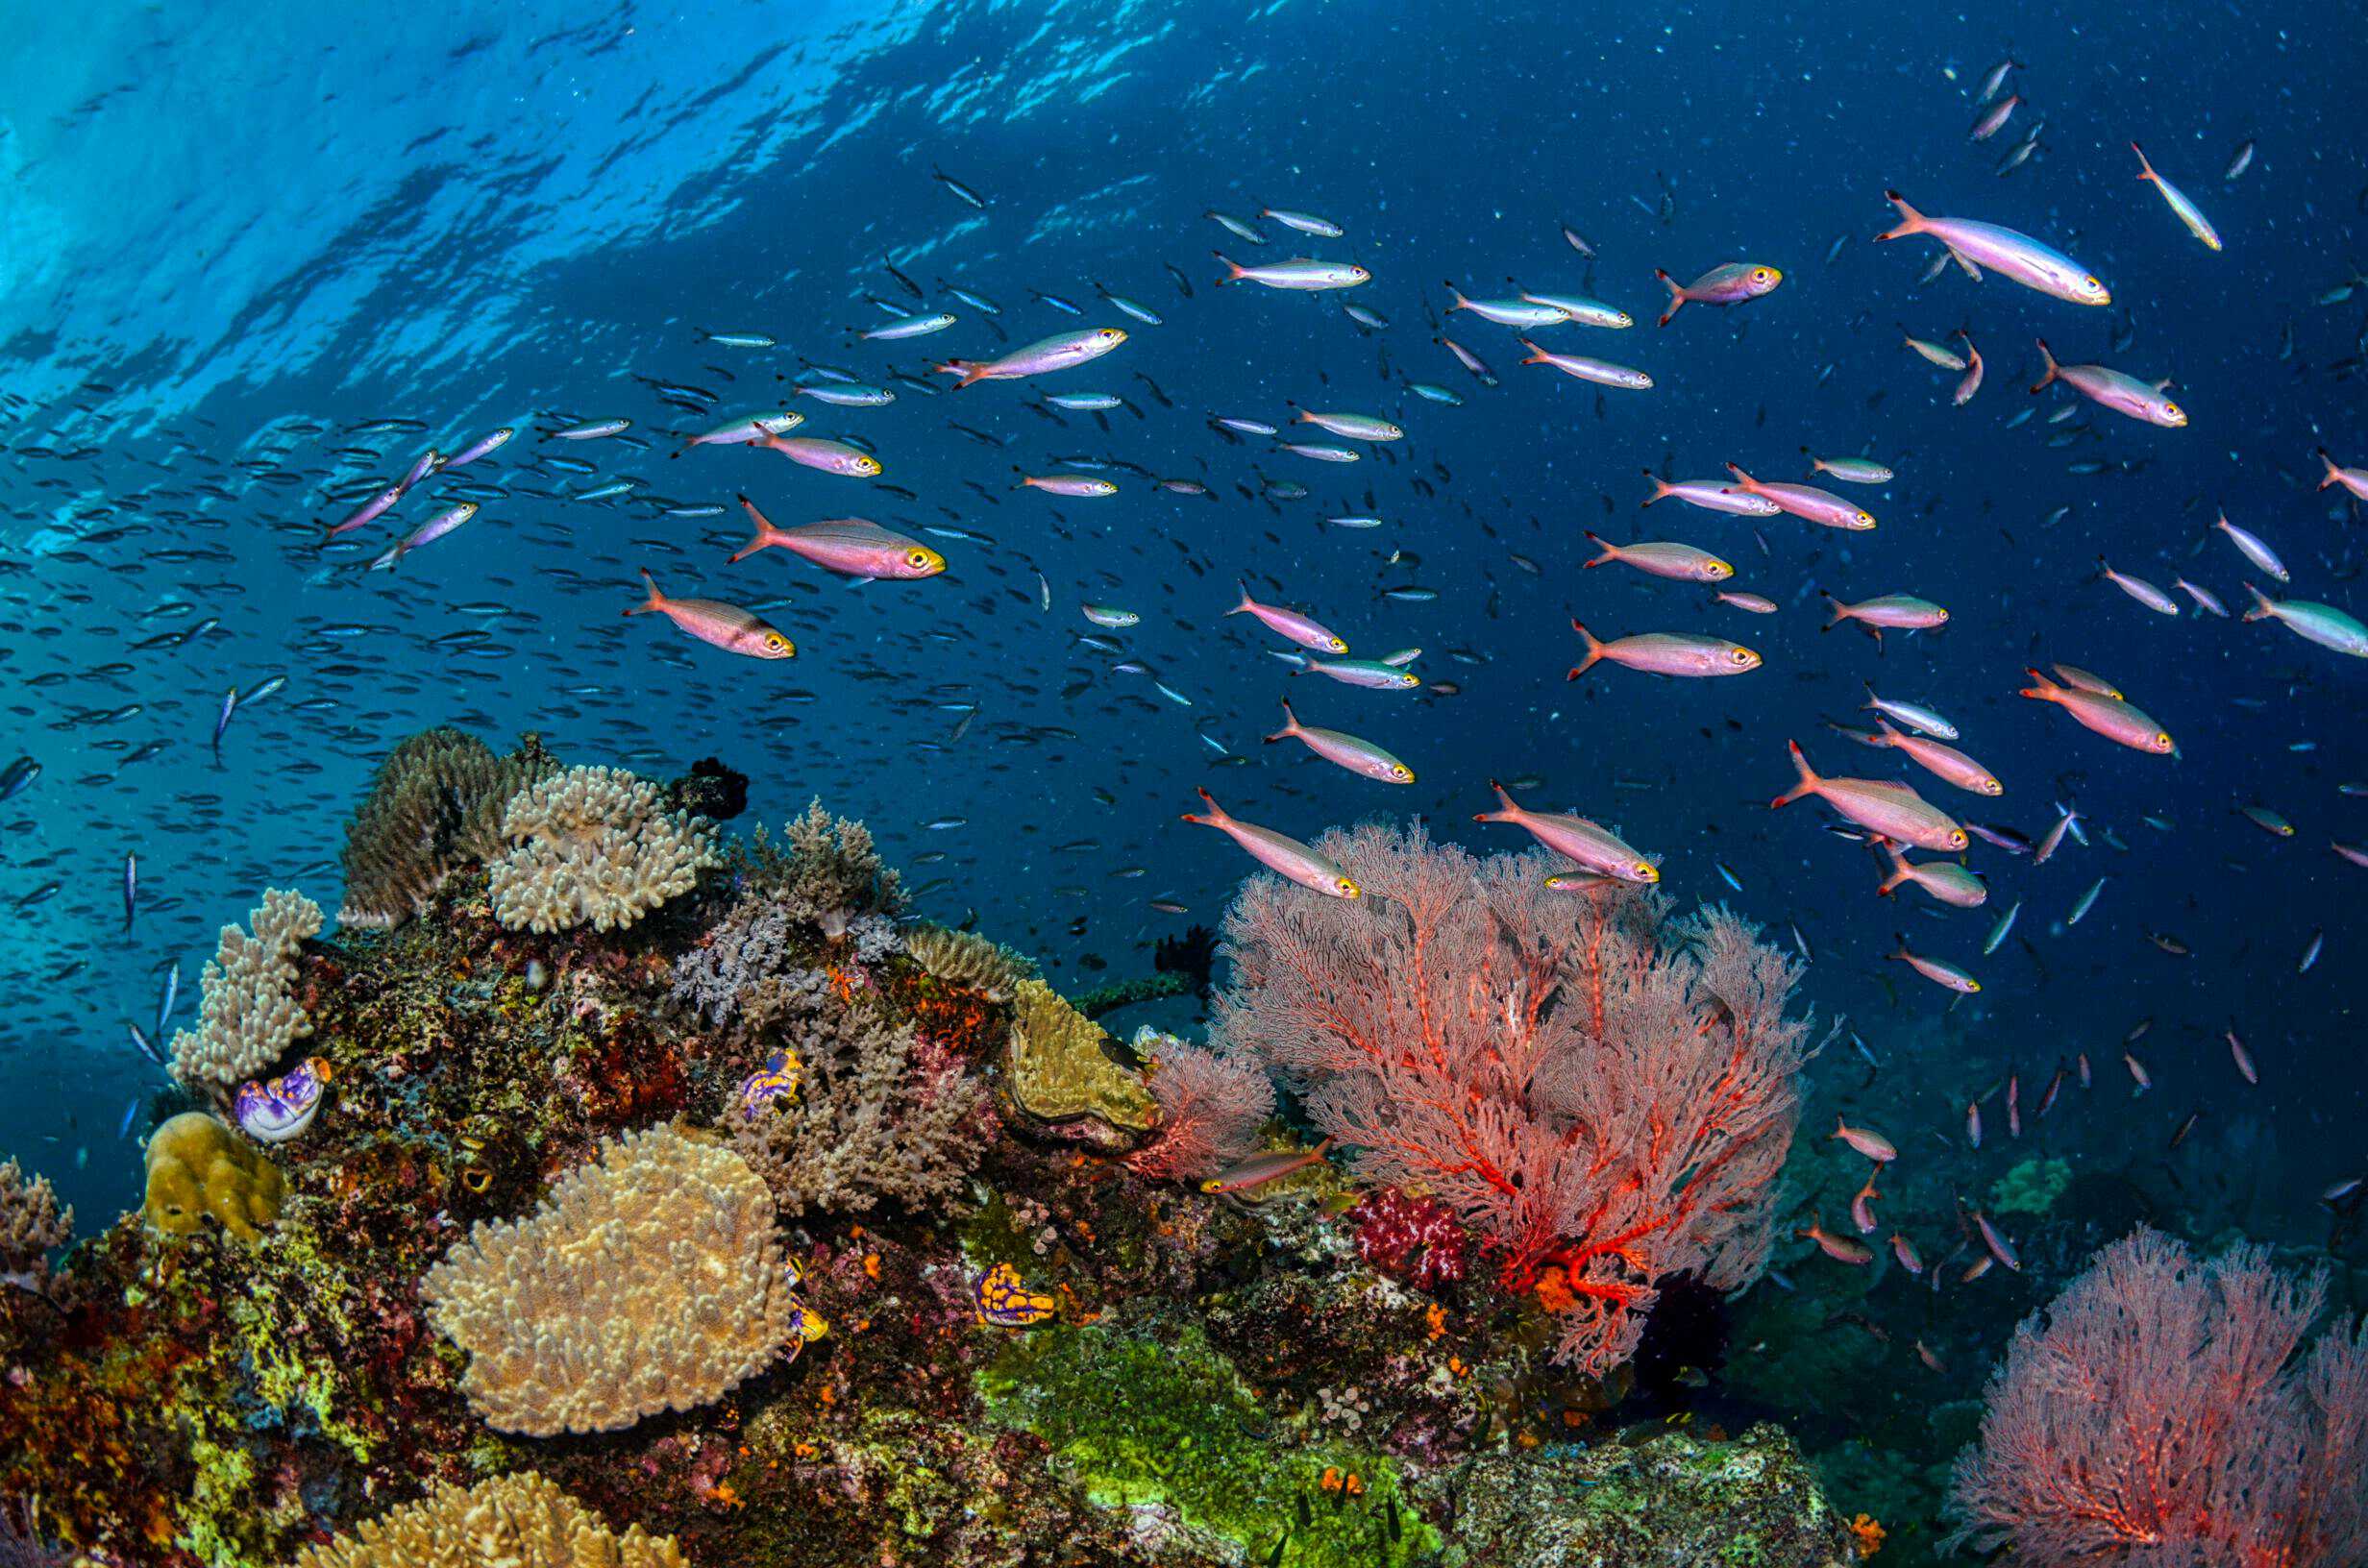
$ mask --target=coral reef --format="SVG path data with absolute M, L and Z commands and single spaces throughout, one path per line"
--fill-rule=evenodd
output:
M 506 805 L 518 791 L 558 770 L 532 734 L 508 757 L 500 757 L 481 741 L 455 728 L 439 727 L 407 738 L 386 756 L 374 775 L 370 792 L 350 821 L 342 853 L 346 889 L 337 922 L 343 927 L 388 927 L 423 914 L 451 872 L 467 863 L 490 861 L 504 847 L 500 828 Z
M 903 935 L 906 951 L 928 974 L 950 985 L 974 991 L 996 1002 L 1008 1002 L 1020 981 L 1038 977 L 1035 965 L 1021 954 L 975 933 L 922 922 L 906 928 Z
M 596 1516 L 545 1478 L 529 1472 L 496 1478 L 466 1488 L 443 1482 L 418 1502 L 405 1505 L 358 1527 L 351 1537 L 300 1553 L 295 1568 L 685 1568 L 685 1560 L 671 1538 L 652 1538 L 636 1525 L 620 1535 L 608 1531 Z
M 232 1237 L 250 1242 L 280 1217 L 286 1188 L 281 1171 L 258 1149 L 218 1118 L 202 1112 L 188 1112 L 170 1118 L 156 1129 L 147 1143 L 144 1211 L 147 1225 L 160 1235 L 178 1236 L 197 1232 L 206 1217 L 215 1218 Z
M 2106 1249 L 2046 1310 L 2019 1326 L 1989 1389 L 1979 1445 L 1960 1459 L 1952 1498 L 1961 1541 L 2035 1562 L 2235 1564 L 2243 1568 L 2332 1568 L 2368 1560 L 2368 1483 L 2360 1465 L 2368 1447 L 2368 1338 L 2357 1320 L 2338 1322 L 2304 1353 L 2303 1341 L 2326 1301 L 2324 1274 L 2296 1279 L 2274 1269 L 2264 1249 L 2244 1246 L 2201 1263 L 2176 1239 L 2143 1229 Z
M 1014 987 L 1014 1016 L 1004 1062 L 1003 1090 L 1012 1108 L 1030 1121 L 1104 1148 L 1119 1147 L 1156 1125 L 1159 1108 L 1138 1074 L 1122 1066 L 1106 1051 L 1107 1034 L 1040 980 L 1027 979 Z
M 577 767 L 539 780 L 511 796 L 502 815 L 501 837 L 510 847 L 488 866 L 490 891 L 497 917 L 509 929 L 552 933 L 588 924 L 601 932 L 630 927 L 651 911 L 694 888 L 701 871 L 719 863 L 710 824 L 668 808 L 660 788 L 615 768 Z
M 1159 1113 L 1158 1128 L 1153 1139 L 1128 1157 L 1128 1164 L 1144 1173 L 1191 1182 L 1213 1175 L 1251 1152 L 1259 1130 L 1276 1112 L 1271 1082 L 1262 1066 L 1146 1030 L 1139 1033 L 1132 1043 L 1136 1055 L 1147 1061 L 1147 1082 Z
M 1272 1066 L 1302 1097 L 1319 1128 L 1355 1152 L 1359 1174 L 1380 1184 L 1424 1188 L 1455 1211 L 1496 1255 L 1500 1278 L 1514 1289 L 1542 1288 L 1562 1321 L 1558 1354 L 1598 1376 L 1632 1356 L 1663 1278 L 1689 1271 L 1722 1290 L 1750 1284 L 1766 1261 L 1774 1180 L 1791 1141 L 1805 1026 L 1785 1013 L 1798 969 L 1724 910 L 1674 920 L 1658 896 L 1613 889 L 1576 898 L 1544 886 L 1550 859 L 1537 853 L 1477 861 L 1420 833 L 1369 824 L 1316 844 L 1373 897 L 1330 899 L 1269 876 L 1252 879 L 1224 922 L 1235 977 L 1216 1005 L 1218 1040 Z
M 268 1070 L 296 1040 L 311 1033 L 311 1018 L 291 992 L 303 942 L 319 935 L 323 911 L 300 892 L 267 889 L 261 905 L 250 914 L 251 936 L 233 924 L 221 928 L 217 953 L 203 969 L 203 996 L 198 1028 L 176 1033 L 171 1044 L 171 1070 L 186 1086 L 225 1088 Z
M 536 1435 L 619 1430 L 661 1410 L 691 1410 L 718 1399 L 786 1351 L 794 1357 L 809 1325 L 793 1291 L 799 1280 L 775 1237 L 773 1198 L 746 1164 L 722 1144 L 660 1126 L 604 1144 L 596 1158 L 559 1180 L 536 1213 L 522 1220 L 479 1225 L 422 1282 L 421 1294 L 432 1325 L 471 1356 L 461 1388 L 494 1430 Z
M 2017 1163 L 1992 1185 L 1989 1211 L 1993 1214 L 2022 1214 L 2044 1215 L 2052 1211 L 2072 1181 L 2071 1165 L 2062 1159 L 2034 1157 Z
M 898 893 L 861 829 L 811 811 L 785 850 L 743 851 L 629 929 L 512 930 L 464 854 L 418 885 L 419 916 L 294 943 L 284 983 L 311 1024 L 305 1063 L 273 1062 L 261 1131 L 293 1131 L 306 1085 L 332 1083 L 333 1103 L 269 1150 L 205 1114 L 167 1122 L 153 1140 L 154 1205 L 79 1239 L 37 1290 L 0 1287 L 0 1495 L 37 1503 L 32 1551 L 119 1568 L 284 1568 L 291 1562 L 540 1560 L 497 1525 L 554 1514 L 567 1554 L 631 1562 L 631 1542 L 689 1564 L 798 1562 L 801 1568 L 1190 1568 L 1502 1566 L 1479 1469 L 1514 1484 L 1543 1463 L 1556 1507 L 1581 1509 L 1594 1493 L 1554 1481 L 1581 1439 L 1638 1520 L 1685 1520 L 1691 1470 L 1635 1462 L 1613 1423 L 1615 1388 L 1552 1362 L 1564 1324 L 1542 1290 L 1511 1289 L 1444 1193 L 1362 1185 L 1274 1100 L 1257 1058 L 1152 1035 L 1131 1055 L 1011 956 L 895 927 Z M 1209 1194 L 1186 1176 L 1255 1137 L 1301 1158 L 1290 1175 L 1244 1193 Z M 1761 1518 L 1735 1493 L 1732 1534 L 1771 1564 L 1811 1564 L 1771 1523 L 1802 1499 L 1770 1490 Z M 1720 965 L 1710 926 L 1627 914 L 1667 966 Z M 658 803 L 676 812 L 730 781 L 713 776 Z M 1691 1296 L 1665 1280 L 1656 1329 Z M 1771 1001 L 1718 982 L 1739 1014 Z
M 72 1235 L 73 1212 L 70 1206 L 61 1210 L 53 1186 L 45 1176 L 28 1176 L 14 1159 L 0 1164 L 0 1275 L 20 1275 L 36 1279 L 46 1275 L 46 1254 L 63 1245 Z

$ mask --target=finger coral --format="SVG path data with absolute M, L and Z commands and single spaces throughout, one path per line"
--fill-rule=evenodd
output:
M 2368 1344 L 2356 1322 L 2338 1324 L 2305 1352 L 2302 1344 L 2327 1295 L 2323 1274 L 2296 1280 L 2271 1267 L 2265 1248 L 2244 1247 L 2202 1263 L 2181 1242 L 2144 1228 L 2107 1248 L 2045 1311 L 2021 1323 L 1989 1387 L 1979 1444 L 1959 1459 L 1953 1483 L 1960 1539 L 1986 1553 L 2004 1546 L 2015 1561 L 2091 1564 L 2181 1563 L 2328 1568 L 2368 1560 L 2368 1487 L 2359 1466 L 2368 1443 Z
M 203 1217 L 210 1215 L 240 1240 L 253 1241 L 279 1218 L 285 1187 L 280 1170 L 257 1148 L 225 1123 L 202 1112 L 188 1112 L 166 1120 L 151 1136 L 145 1154 L 146 1185 L 143 1208 L 148 1227 L 161 1235 L 185 1235 L 199 1230 Z
M 1560 1322 L 1558 1357 L 1597 1377 L 1633 1355 L 1663 1278 L 1690 1270 L 1719 1290 L 1747 1285 L 1765 1262 L 1774 1183 L 1796 1120 L 1804 1024 L 1784 1015 L 1797 970 L 1723 910 L 1677 921 L 1655 897 L 1616 891 L 1572 895 L 1543 886 L 1550 863 L 1538 854 L 1479 860 L 1421 834 L 1370 825 L 1327 835 L 1314 847 L 1347 870 L 1369 896 L 1336 900 L 1263 875 L 1248 882 L 1224 921 L 1234 981 L 1217 1002 L 1214 1041 L 1267 1063 L 1299 1092 L 1319 1128 L 1355 1153 L 1358 1174 L 1372 1182 L 1427 1191 L 1453 1209 L 1493 1255 L 1502 1284 L 1525 1291 L 1549 1277 Z
M 501 827 L 506 804 L 522 789 L 559 768 L 531 734 L 507 757 L 498 756 L 485 743 L 448 725 L 423 731 L 400 743 L 378 767 L 369 795 L 348 824 L 344 848 L 345 894 L 337 919 L 341 926 L 390 927 L 420 914 L 453 870 L 465 863 L 489 861 L 504 848 Z
M 636 1525 L 620 1535 L 550 1481 L 530 1471 L 490 1479 L 467 1487 L 442 1482 L 421 1500 L 395 1508 L 357 1528 L 349 1537 L 304 1550 L 294 1568 L 683 1568 L 686 1561 L 671 1537 L 653 1537 Z
M 1035 964 L 1015 951 L 977 934 L 929 923 L 919 923 L 904 932 L 905 951 L 932 976 L 949 984 L 974 990 L 997 1002 L 1008 1001 L 1020 981 L 1038 976 Z
M 496 916 L 506 928 L 550 933 L 588 924 L 601 932 L 631 926 L 652 910 L 693 888 L 701 870 L 718 864 L 711 827 L 704 821 L 668 809 L 659 788 L 622 770 L 584 766 L 539 780 L 512 796 L 504 811 L 500 834 L 510 847 L 490 866 L 490 887 Z
M 987 1094 L 953 1058 L 927 1050 L 915 1032 L 842 1007 L 826 993 L 803 993 L 763 1027 L 791 1043 L 804 1066 L 801 1102 L 768 1109 L 735 1127 L 735 1146 L 765 1180 L 785 1213 L 866 1212 L 883 1201 L 919 1209 L 937 1207 L 957 1193 L 994 1128 Z
M 262 1073 L 275 1065 L 294 1041 L 311 1033 L 311 1020 L 290 992 L 303 942 L 319 934 L 323 919 L 321 908 L 298 891 L 267 890 L 261 906 L 251 913 L 252 937 L 234 925 L 222 926 L 216 956 L 203 969 L 203 997 L 197 1029 L 176 1033 L 170 1047 L 173 1075 L 185 1085 L 228 1087 Z
M 471 1356 L 461 1386 L 475 1409 L 497 1431 L 532 1435 L 622 1430 L 660 1410 L 689 1410 L 709 1404 L 765 1367 L 783 1347 L 801 1349 L 802 1310 L 793 1293 L 799 1278 L 775 1235 L 776 1206 L 764 1184 L 741 1158 L 718 1142 L 662 1125 L 604 1142 L 595 1158 L 561 1177 L 532 1215 L 477 1226 L 424 1279 L 421 1290 L 432 1325 Z
M 72 1234 L 73 1210 L 69 1207 L 61 1210 L 52 1183 L 45 1177 L 28 1176 L 14 1159 L 0 1164 L 0 1274 L 40 1274 L 48 1252 L 63 1245 Z

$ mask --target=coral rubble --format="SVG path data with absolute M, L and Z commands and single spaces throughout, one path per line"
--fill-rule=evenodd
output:
M 1254 1051 L 1142 1033 L 1130 1052 L 1007 949 L 900 919 L 903 893 L 864 829 L 812 807 L 780 842 L 723 851 L 684 803 L 719 799 L 717 771 L 676 786 L 561 765 L 531 744 L 507 762 L 444 731 L 390 757 L 348 845 L 350 919 L 326 940 L 287 894 L 226 949 L 208 1010 L 242 1046 L 193 1050 L 195 1088 L 288 1096 L 287 1073 L 327 1088 L 299 1137 L 270 1144 L 202 1110 L 168 1119 L 150 1139 L 148 1202 L 0 1294 L 0 1496 L 37 1504 L 38 1547 L 113 1568 L 474 1568 L 482 1563 L 1128 1568 L 1470 1568 L 1517 1561 L 1671 1560 L 1715 1537 L 1776 1568 L 1822 1568 L 1846 1534 L 1774 1433 L 1609 1441 L 1611 1385 L 1554 1363 L 1566 1325 L 1477 1213 L 1400 1168 L 1384 1184 L 1319 1152 L 1254 1191 L 1203 1192 L 1198 1178 L 1270 1148 L 1316 1148 Z M 1607 906 L 1630 963 L 1603 1005 L 1648 1010 L 1606 1036 L 1659 1041 L 1682 1018 L 1722 1052 L 1788 1040 L 1788 971 L 1717 919 L 1681 922 L 1642 901 Z M 17 1263 L 65 1239 L 37 1185 L 0 1166 L 0 1220 Z M 1568 1223 L 1536 1262 L 1565 1279 L 1588 1229 Z M 1737 1106 L 1736 1126 L 1776 1140 L 1778 1097 Z M 1257 881 L 1244 907 L 1296 919 L 1279 884 Z M 1237 982 L 1223 1005 L 1237 1038 L 1255 998 Z M 1746 1190 L 1728 1194 L 1733 1226 L 1765 1217 Z M 1729 1160 L 1755 1171 L 1767 1147 L 1745 1137 Z M 1725 1241 L 1740 1271 L 1756 1257 L 1740 1230 Z

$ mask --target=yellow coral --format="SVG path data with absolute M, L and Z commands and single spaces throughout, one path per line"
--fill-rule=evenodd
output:
M 620 1535 L 549 1480 L 531 1471 L 488 1480 L 466 1488 L 445 1482 L 421 1500 L 394 1509 L 359 1527 L 348 1537 L 301 1552 L 294 1568 L 686 1568 L 686 1561 L 671 1537 L 648 1535 L 637 1524 Z
M 1127 1069 L 1105 1051 L 1106 1033 L 1039 979 L 1020 980 L 1014 991 L 1014 1019 L 1005 1055 L 1004 1088 L 1011 1101 L 1027 1115 L 1041 1122 L 1068 1125 L 1100 1142 L 1122 1141 L 1125 1134 L 1148 1131 L 1158 1120 L 1158 1110 L 1140 1074 Z
M 285 1192 L 281 1172 L 252 1144 L 226 1124 L 203 1112 L 188 1112 L 170 1118 L 154 1132 L 147 1146 L 144 1213 L 149 1228 L 163 1235 L 185 1235 L 200 1229 L 202 1215 L 214 1215 L 234 1237 L 252 1241 L 278 1219 Z
M 432 1325 L 472 1356 L 460 1387 L 495 1430 L 534 1435 L 621 1430 L 658 1410 L 689 1410 L 712 1402 L 768 1364 L 786 1344 L 794 1356 L 812 1320 L 792 1293 L 799 1280 L 775 1233 L 776 1208 L 766 1185 L 737 1154 L 712 1140 L 661 1125 L 604 1143 L 595 1158 L 560 1178 L 537 1212 L 519 1220 L 481 1224 L 425 1277 L 421 1289 Z

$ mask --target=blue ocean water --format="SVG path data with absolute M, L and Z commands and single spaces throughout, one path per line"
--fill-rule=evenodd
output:
M 185 1024 L 215 930 L 280 885 L 335 903 L 340 827 L 385 749 L 439 722 L 667 776 L 714 755 L 751 775 L 752 821 L 824 803 L 872 824 L 937 919 L 974 920 L 1078 985 L 1148 970 L 1153 942 L 1217 919 L 1249 862 L 1179 816 L 1203 786 L 1241 817 L 1302 838 L 1376 812 L 1418 816 L 1469 845 L 1518 847 L 1512 830 L 1474 826 L 1492 777 L 1619 828 L 1680 899 L 1724 899 L 1813 954 L 1806 998 L 1856 1030 L 1817 1069 L 1929 1148 L 2012 1071 L 2025 1093 L 2084 1051 L 2099 1087 L 2046 1137 L 2082 1166 L 2157 1173 L 2192 1110 L 2166 1188 L 2278 1235 L 2324 1231 L 2315 1193 L 2357 1168 L 2356 868 L 2328 849 L 2368 836 L 2361 664 L 2263 623 L 2152 613 L 2096 577 L 2098 558 L 2166 587 L 2185 576 L 2238 610 L 2253 571 L 2209 527 L 2218 510 L 2278 547 L 2300 597 L 2364 611 L 2356 511 L 2312 453 L 2368 465 L 2361 388 L 2363 173 L 2357 22 L 2335 8 L 2251 5 L 2097 12 L 1700 5 L 1655 11 L 1313 5 L 505 6 L 440 17 L 386 6 L 165 4 L 79 12 L 9 4 L 0 89 L 0 563 L 11 758 L 40 768 L 0 809 L 1 1139 L 95 1215 L 134 1200 L 139 1152 L 117 1129 L 159 1078 L 131 1042 L 177 963 Z M 2042 867 L 1977 842 L 1990 905 L 1963 915 L 1875 896 L 1877 868 L 1813 803 L 1771 815 L 1795 738 L 1823 771 L 1903 776 L 1840 736 L 1867 682 L 1947 712 L 2007 793 L 1946 803 L 2035 839 L 2076 799 L 2089 838 Z M 1866 535 L 1639 503 L 1645 471 L 1798 479 L 1803 447 L 1890 463 Z M 1927 268 L 1930 241 L 1877 245 L 1893 185 L 1930 213 L 1981 217 L 2046 237 L 2110 282 L 2105 310 Z M 744 491 L 782 523 L 851 513 L 934 535 L 944 577 L 853 588 L 773 551 L 732 567 Z M 447 452 L 500 424 L 517 440 L 439 485 L 490 485 L 481 516 L 385 573 L 365 568 L 431 502 L 323 549 L 323 529 L 432 444 Z M 1640 318 L 1624 332 L 1562 326 L 1548 345 L 1646 368 L 1652 391 L 1601 390 L 1528 366 L 1512 331 L 1441 309 L 1507 281 L 1605 297 Z M 1419 693 L 1368 693 L 1292 674 L 1235 603 L 1235 581 L 1320 617 L 1365 656 L 1418 646 Z M 1013 343 L 1086 325 L 1128 330 L 1118 354 L 1055 380 L 941 390 L 926 361 L 1000 346 L 951 286 L 988 296 Z M 1346 297 L 1215 286 L 1236 239 L 1202 214 L 1274 207 L 1334 219 L 1338 241 L 1265 225 L 1260 251 L 1357 260 L 1375 276 Z M 673 454 L 680 431 L 782 404 L 878 451 L 881 480 L 837 479 L 739 448 Z M 1739 679 L 1673 681 L 1607 666 L 1571 684 L 1574 615 L 1604 635 L 1672 629 L 1737 637 L 1766 661 Z M 2178 738 L 2176 759 L 2121 749 L 2015 692 L 2051 660 L 2105 674 Z M 741 660 L 635 617 L 643 567 L 669 591 L 753 605 L 799 642 L 794 662 Z M 2060 357 L 2172 379 L 2190 424 L 2167 430 L 2027 391 L 2043 334 Z M 1290 404 L 1381 413 L 1408 437 L 1344 466 L 1222 436 L 1212 414 L 1287 420 Z M 1715 549 L 1774 616 L 1588 560 L 1586 530 Z M 1263 741 L 1284 698 L 1406 759 L 1418 782 L 1391 789 Z M 1773 295 L 1654 327 L 1657 266 L 1685 279 L 1737 258 L 1782 268 Z M 1823 632 L 1816 591 L 1924 594 L 1953 611 L 1937 634 Z M 1971 404 L 1900 342 L 1969 329 L 1989 369 Z M 2212 216 L 2227 250 L 2197 245 L 2134 168 L 2133 138 Z M 1116 464 L 1117 496 L 1069 502 L 1011 484 L 1079 458 Z M 1977 83 L 2010 53 L 2024 103 L 1997 136 L 1969 143 Z M 812 360 L 897 391 L 876 410 L 791 398 Z M 1983 979 L 1961 1002 L 1887 960 L 1895 931 Z M 851 342 L 882 305 L 963 318 L 912 343 Z M 1138 611 L 1115 651 L 1081 642 L 1084 600 Z M 1104 416 L 1039 407 L 1048 390 L 1122 394 Z M 624 437 L 567 444 L 549 430 L 629 418 Z M 2247 1087 L 2220 1037 L 2233 1025 L 2261 1064 Z M 212 735 L 225 692 L 276 689 Z M 1443 331 L 1487 361 L 1483 382 L 1434 341 Z M 1984 959 L 1990 922 L 2020 899 L 2015 933 Z M 1158 490 L 1144 474 L 1203 481 L 1207 499 Z

